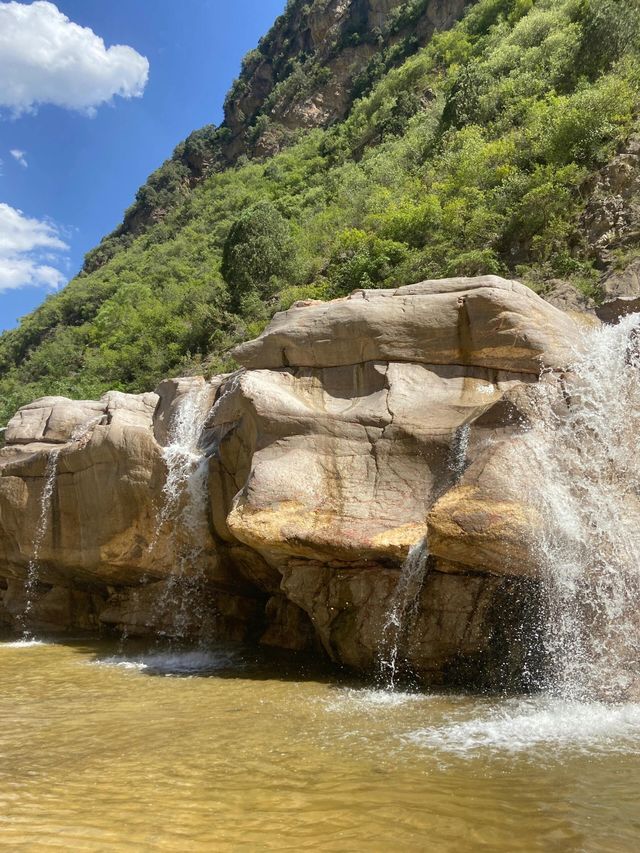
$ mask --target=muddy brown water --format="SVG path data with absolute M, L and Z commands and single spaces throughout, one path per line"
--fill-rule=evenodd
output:
M 0 644 L 0 848 L 15 851 L 65 850 L 80 851 L 412 851 L 634 851 L 640 849 L 640 706 L 571 703 L 548 697 L 486 697 L 440 694 L 389 693 L 340 681 L 333 676 L 271 660 L 258 660 L 240 650 L 166 651 L 130 647 L 124 653 L 108 643 L 69 642 Z

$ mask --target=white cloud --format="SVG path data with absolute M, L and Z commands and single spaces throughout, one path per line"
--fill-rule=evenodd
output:
M 33 110 L 40 104 L 47 103 L 91 114 L 95 113 L 96 107 L 111 100 L 114 95 L 130 98 L 142 96 L 148 77 L 149 64 L 147 59 L 128 46 L 116 45 L 106 48 L 103 40 L 90 29 L 71 22 L 53 3 L 39 0 L 28 5 L 14 0 L 0 3 L 0 105 L 10 109 L 16 115 Z
M 27 217 L 22 212 L 4 203 L 0 203 L 0 292 L 30 286 L 46 287 L 55 289 L 65 282 L 65 277 L 60 270 L 48 263 L 70 247 L 61 239 L 57 228 L 49 222 Z
M 28 168 L 28 164 L 26 158 L 26 152 L 18 149 L 11 149 L 10 152 L 11 156 L 24 168 Z

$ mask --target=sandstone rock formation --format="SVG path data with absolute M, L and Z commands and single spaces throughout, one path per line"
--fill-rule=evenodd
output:
M 610 162 L 591 177 L 584 187 L 588 202 L 580 223 L 602 274 L 600 285 L 602 300 L 596 311 L 598 317 L 605 323 L 615 323 L 622 317 L 640 311 L 640 259 L 637 255 L 637 244 L 640 233 L 640 139 L 633 135 Z
M 237 359 L 249 369 L 295 366 L 330 367 L 379 361 L 487 368 L 538 375 L 542 366 L 558 367 L 565 363 L 572 343 L 573 321 L 551 307 L 522 284 L 492 276 L 474 279 L 444 279 L 388 290 L 362 290 L 330 303 L 302 304 L 276 316 L 263 335 L 236 350 Z
M 32 541 L 40 523 L 43 482 L 51 455 L 55 453 L 55 483 L 50 510 L 51 522 L 47 526 L 40 548 L 41 577 L 55 579 L 82 577 L 107 583 L 125 581 L 148 572 L 162 577 L 172 570 L 169 564 L 157 564 L 146 549 L 153 532 L 153 506 L 149 498 L 162 487 L 162 461 L 152 434 L 152 416 L 158 398 L 155 394 L 129 395 L 111 392 L 98 402 L 70 401 L 63 398 L 44 398 L 20 410 L 6 428 L 6 446 L 0 453 L 0 511 L 4 534 L 0 540 L 0 552 L 3 565 L 16 575 L 24 571 L 32 555 Z
M 174 576 L 182 542 L 182 531 L 173 529 L 173 518 L 161 523 L 166 467 L 162 445 L 169 443 L 167 426 L 184 396 L 195 388 L 204 388 L 207 411 L 213 402 L 217 385 L 200 378 L 164 381 L 155 393 L 131 395 L 111 391 L 99 401 L 71 401 L 60 397 L 44 398 L 19 410 L 6 429 L 6 445 L 0 452 L 0 558 L 3 576 L 10 579 L 3 597 L 5 621 L 16 624 L 25 607 L 24 578 L 35 568 L 38 593 L 32 615 L 33 624 L 40 628 L 86 629 L 116 623 L 132 634 L 162 630 L 172 622 L 171 608 L 175 603 L 160 581 Z M 244 591 L 229 580 L 229 573 L 216 554 L 214 543 L 206 526 L 198 532 L 197 564 L 188 566 L 190 574 L 202 574 L 205 586 L 217 582 L 210 597 L 210 606 L 199 615 L 206 620 L 227 622 L 227 585 L 239 596 Z M 49 503 L 42 502 L 48 476 L 53 478 Z M 137 613 L 130 614 L 129 598 L 137 602 Z M 58 615 L 51 615 L 52 600 L 57 601 Z M 235 637 L 240 633 L 236 625 L 230 633 Z M 21 579 L 22 593 L 15 585 Z
M 36 563 L 38 595 L 31 613 L 48 628 L 111 626 L 133 633 L 196 634 L 207 624 L 207 635 L 249 638 L 290 649 L 321 648 L 332 660 L 360 669 L 375 669 L 384 624 L 408 549 L 427 536 L 431 555 L 414 618 L 407 623 L 402 655 L 424 680 L 503 683 L 517 673 L 523 630 L 535 609 L 535 568 L 525 542 L 537 519 L 521 504 L 522 484 L 532 474 L 525 461 L 514 468 L 512 448 L 536 413 L 530 395 L 544 370 L 558 371 L 568 364 L 581 339 L 577 322 L 518 283 L 490 277 L 425 282 L 391 291 L 360 291 L 330 303 L 300 303 L 276 317 L 259 338 L 237 349 L 242 369 L 226 377 L 167 380 L 151 395 L 108 394 L 96 403 L 45 398 L 21 409 L 8 426 L 6 447 L 0 453 L 0 575 L 7 578 L 2 596 L 6 622 L 20 623 L 20 587 Z M 183 508 L 163 517 L 178 422 L 196 394 L 202 415 L 193 470 L 205 464 L 206 482 L 204 525 L 194 527 Z M 52 454 L 57 454 L 50 504 L 42 508 Z M 199 499 L 185 479 L 181 501 Z M 44 521 L 44 530 L 34 556 L 35 534 Z

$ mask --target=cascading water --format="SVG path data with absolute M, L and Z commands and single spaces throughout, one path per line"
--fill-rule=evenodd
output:
M 210 391 L 207 383 L 196 386 L 183 396 L 173 417 L 169 433 L 169 442 L 163 451 L 167 472 L 163 493 L 163 504 L 158 517 L 155 536 L 150 548 L 155 548 L 161 531 L 166 524 L 172 524 L 171 538 L 174 551 L 175 568 L 168 580 L 165 593 L 159 604 L 160 613 L 171 626 L 171 633 L 181 638 L 189 633 L 189 626 L 195 619 L 201 626 L 204 621 L 199 615 L 203 605 L 204 569 L 201 558 L 206 540 L 207 519 L 206 506 L 207 456 L 202 444 L 203 428 L 209 412 L 208 403 Z
M 571 699 L 637 699 L 640 695 L 640 445 L 640 314 L 624 318 L 618 326 L 605 326 L 585 333 L 582 350 L 564 376 L 537 386 L 537 421 L 516 450 L 535 459 L 540 472 L 539 482 L 530 484 L 528 500 L 540 517 L 540 536 L 532 546 L 539 560 L 546 601 L 543 631 L 548 673 L 543 686 L 558 695 Z
M 379 658 L 379 671 L 382 684 L 393 691 L 397 685 L 401 667 L 399 658 L 401 645 L 407 628 L 417 613 L 420 592 L 423 585 L 428 563 L 428 547 L 424 540 L 412 546 L 403 564 L 398 582 L 392 598 L 382 631 L 381 650 Z
M 61 448 L 56 448 L 49 453 L 45 470 L 44 483 L 40 498 L 40 509 L 38 521 L 33 541 L 32 555 L 28 564 L 25 585 L 25 606 L 20 621 L 24 639 L 29 639 L 32 635 L 28 627 L 29 620 L 33 610 L 34 602 L 40 571 L 40 551 L 49 525 L 50 509 L 56 481 L 58 461 Z
M 463 474 L 467 466 L 467 460 L 470 434 L 471 430 L 470 424 L 466 423 L 457 428 L 454 434 L 449 453 L 448 467 L 454 479 L 456 483 Z
M 427 571 L 429 553 L 426 538 L 411 547 L 401 569 L 400 576 L 383 626 L 379 660 L 379 676 L 381 683 L 389 689 L 394 690 L 397 685 L 401 669 L 400 658 L 400 651 L 406 632 L 417 615 L 419 604 L 419 597 Z M 470 424 L 462 424 L 454 433 L 449 451 L 448 464 L 450 485 L 458 481 L 466 469 L 470 432 Z

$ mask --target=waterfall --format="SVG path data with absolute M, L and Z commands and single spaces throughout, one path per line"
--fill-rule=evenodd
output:
M 543 627 L 544 649 L 549 669 L 544 686 L 560 696 L 575 699 L 637 699 L 640 674 L 640 390 L 640 315 L 631 315 L 616 326 L 606 326 L 586 332 L 581 350 L 565 376 L 541 382 L 536 391 L 537 420 L 515 452 L 528 454 L 540 474 L 538 482 L 528 484 L 527 499 L 540 517 L 540 533 L 532 546 L 539 562 L 546 602 Z
M 458 427 L 454 434 L 449 453 L 448 466 L 455 483 L 461 478 L 467 466 L 467 458 L 471 428 L 469 423 L 465 423 Z
M 401 671 L 400 651 L 407 629 L 417 614 L 420 593 L 427 570 L 428 558 L 428 550 L 425 539 L 411 547 L 402 567 L 399 579 L 390 604 L 382 631 L 379 660 L 379 673 L 382 684 L 389 689 L 395 689 Z
M 401 669 L 400 651 L 407 632 L 418 612 L 420 594 L 428 567 L 428 546 L 425 538 L 411 547 L 401 569 L 400 576 L 392 597 L 386 616 L 382 631 L 378 664 L 380 680 L 384 686 L 392 690 L 396 688 Z M 466 469 L 471 426 L 467 423 L 459 426 L 454 432 L 448 454 L 447 466 L 450 477 L 446 479 L 448 486 L 459 481 Z
M 25 587 L 25 605 L 20 620 L 24 638 L 27 639 L 31 637 L 31 633 L 28 628 L 28 621 L 33 609 L 35 594 L 39 578 L 39 564 L 41 547 L 48 528 L 51 504 L 56 481 L 58 459 L 61 448 L 56 448 L 49 453 L 44 476 L 44 483 L 39 502 L 40 510 L 32 547 L 32 556 L 28 563 Z
M 163 503 L 158 517 L 155 536 L 150 546 L 151 550 L 155 548 L 160 533 L 166 524 L 171 524 L 171 539 L 174 552 L 175 565 L 159 605 L 160 614 L 169 618 L 173 632 L 179 637 L 187 636 L 194 615 L 201 625 L 202 619 L 204 571 L 201 558 L 206 540 L 208 525 L 206 506 L 208 469 L 206 451 L 202 446 L 202 433 L 209 411 L 207 403 L 210 391 L 207 383 L 191 388 L 179 402 L 170 426 L 168 444 L 162 451 L 167 470 L 163 493 Z
M 378 664 L 380 681 L 387 688 L 393 690 L 397 685 L 401 670 L 400 651 L 407 632 L 418 613 L 420 594 L 428 568 L 428 546 L 425 538 L 412 546 L 402 566 L 399 579 L 389 605 L 382 631 Z M 447 478 L 447 487 L 458 481 L 466 469 L 471 425 L 466 423 L 458 427 L 453 434 L 446 465 L 451 476 Z

